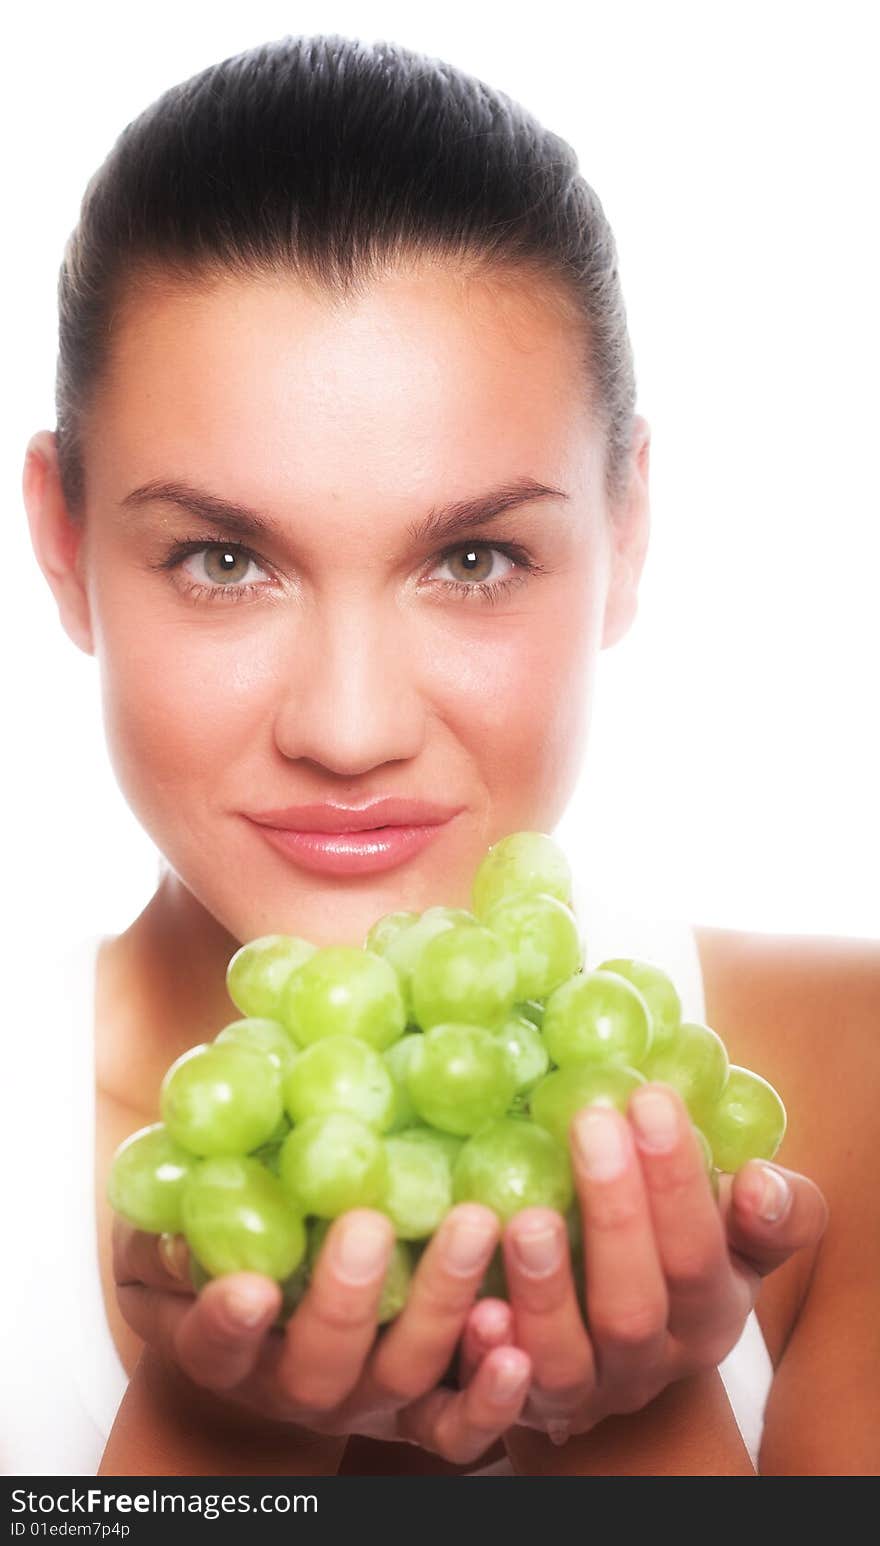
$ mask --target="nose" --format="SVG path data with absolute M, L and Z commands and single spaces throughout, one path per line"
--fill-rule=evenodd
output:
M 427 710 L 419 685 L 418 651 L 408 648 L 405 623 L 393 607 L 387 611 L 365 597 L 353 599 L 350 593 L 320 602 L 306 620 L 300 617 L 282 668 L 281 696 L 275 722 L 275 742 L 286 759 L 307 760 L 341 777 L 355 777 L 387 762 L 412 758 L 423 748 Z

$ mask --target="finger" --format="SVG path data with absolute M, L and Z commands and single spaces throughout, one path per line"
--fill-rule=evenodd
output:
M 486 1297 L 474 1305 L 468 1317 L 462 1338 L 459 1365 L 459 1381 L 462 1388 L 468 1384 L 485 1355 L 494 1348 L 513 1342 L 514 1332 L 513 1314 L 509 1303 L 500 1299 Z
M 351 1391 L 361 1377 L 364 1362 L 376 1335 L 379 1304 L 395 1236 L 389 1218 L 371 1209 L 355 1209 L 335 1220 L 330 1229 L 319 1255 L 307 1293 L 288 1322 L 276 1373 L 288 1399 L 315 1412 L 326 1412 L 337 1406 Z
M 371 1408 L 412 1402 L 436 1387 L 450 1363 L 501 1230 L 495 1213 L 478 1203 L 463 1203 L 453 1207 L 427 1245 L 412 1280 L 406 1305 L 386 1332 L 373 1355 L 363 1384 L 354 1397 Z
M 782 1264 L 797 1250 L 818 1245 L 827 1226 L 828 1206 L 819 1188 L 804 1175 L 764 1161 L 750 1161 L 734 1175 L 721 1175 L 719 1189 L 719 1207 L 727 1232 L 728 1244 L 751 1270 L 763 1277 Z
M 582 1214 L 588 1326 L 602 1382 L 622 1386 L 646 1378 L 661 1361 L 667 1344 L 668 1295 L 656 1243 L 647 1191 L 629 1122 L 613 1108 L 595 1105 L 576 1114 L 571 1127 L 574 1176 Z
M 172 1349 L 180 1366 L 191 1379 L 203 1388 L 218 1391 L 233 1390 L 250 1374 L 257 1363 L 263 1338 L 280 1311 L 282 1295 L 279 1285 L 264 1275 L 247 1272 L 222 1275 L 207 1283 L 193 1304 L 174 1326 L 171 1333 Z
M 112 1227 L 113 1277 L 118 1285 L 141 1283 L 152 1288 L 183 1295 L 191 1295 L 195 1292 L 189 1277 L 189 1251 L 183 1235 L 159 1235 L 140 1231 L 118 1215 L 114 1215 Z
M 252 1293 L 251 1284 L 255 1280 L 268 1307 L 259 1325 L 270 1324 L 277 1298 L 277 1287 L 271 1280 L 252 1274 L 237 1274 L 210 1282 L 200 1296 L 180 1295 L 146 1287 L 141 1283 L 117 1286 L 117 1299 L 126 1322 L 145 1342 L 200 1383 L 212 1388 L 224 1388 L 228 1382 L 221 1372 L 219 1382 L 215 1379 L 213 1365 L 222 1361 L 240 1338 L 248 1342 L 256 1327 L 231 1321 L 223 1307 L 223 1292 L 228 1284 L 234 1292 L 244 1278 L 244 1293 Z M 184 1327 L 182 1343 L 178 1340 Z
M 522 1349 L 503 1346 L 488 1353 L 465 1390 L 457 1393 L 437 1388 L 398 1413 L 398 1434 L 460 1466 L 476 1460 L 516 1422 L 528 1394 L 531 1375 L 530 1361 Z
M 503 1239 L 505 1270 L 514 1317 L 517 1344 L 528 1354 L 532 1364 L 533 1388 L 530 1398 L 539 1408 L 561 1419 L 578 1407 L 595 1384 L 596 1368 L 593 1349 L 581 1316 L 574 1284 L 566 1225 L 562 1215 L 550 1209 L 535 1207 L 522 1210 L 508 1224 Z
M 117 1285 L 116 1295 L 120 1310 L 126 1322 L 143 1341 L 173 1363 L 178 1364 L 175 1341 L 177 1327 L 196 1302 L 194 1296 L 183 1296 L 133 1283 Z
M 722 1222 L 687 1108 L 676 1090 L 655 1082 L 638 1088 L 630 1099 L 629 1110 L 656 1238 L 656 1246 L 669 1297 L 668 1324 L 670 1332 L 693 1351 L 715 1363 L 734 1345 L 753 1300 L 746 1282 L 732 1269 Z

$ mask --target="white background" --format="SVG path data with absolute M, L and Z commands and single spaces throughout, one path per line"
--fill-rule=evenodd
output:
M 20 6 L 7 39 L 3 100 L 6 408 L 1 470 L 4 510 L 4 869 L 16 925 L 78 934 L 123 929 L 151 895 L 157 855 L 118 793 L 103 745 L 96 664 L 68 641 L 31 550 L 19 484 L 25 443 L 35 429 L 54 426 L 55 276 L 85 183 L 123 126 L 167 86 L 246 46 L 294 31 L 385 38 L 451 61 L 517 98 L 576 147 L 584 175 L 599 193 L 617 238 L 639 383 L 639 408 L 652 424 L 652 539 L 639 616 L 628 638 L 602 656 L 585 780 L 559 833 L 577 859 L 639 886 L 639 903 L 730 928 L 880 937 L 878 529 L 876 450 L 878 327 L 876 6 L 862 3 L 636 3 L 624 0 L 534 6 L 366 3 L 104 6 Z

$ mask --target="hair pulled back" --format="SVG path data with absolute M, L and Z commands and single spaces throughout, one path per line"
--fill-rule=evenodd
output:
M 506 95 L 444 62 L 387 42 L 368 43 L 335 35 L 283 37 L 224 60 L 166 91 L 124 129 L 86 187 L 77 224 L 68 240 L 58 278 L 59 347 L 56 383 L 57 437 L 62 484 L 69 511 L 77 519 L 84 513 L 83 421 L 112 346 L 114 316 L 132 287 L 161 275 L 185 279 L 288 273 L 341 299 L 363 288 L 384 270 L 416 254 L 488 271 L 517 268 L 551 283 L 581 335 L 585 386 L 605 433 L 605 481 L 613 503 L 626 475 L 635 402 L 634 370 L 613 235 L 598 197 L 580 174 L 574 150 Z

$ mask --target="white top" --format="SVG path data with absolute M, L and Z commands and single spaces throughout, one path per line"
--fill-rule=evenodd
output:
M 18 1242 L 11 1254 L 13 1270 L 0 1275 L 7 1304 L 1 1319 L 3 1393 L 0 1414 L 0 1470 L 11 1475 L 95 1475 L 128 1380 L 106 1320 L 99 1273 L 95 1205 L 94 983 L 96 954 L 103 935 L 83 938 L 46 965 L 38 996 L 39 1016 L 12 1041 L 6 1091 L 9 1112 L 3 1127 L 3 1176 L 20 1175 L 21 1181 L 5 1204 L 7 1242 Z M 599 901 L 580 888 L 574 898 L 586 941 L 587 966 L 618 954 L 654 960 L 670 973 L 682 997 L 687 1019 L 704 1019 L 701 967 L 691 927 L 676 921 L 642 920 Z M 755 1463 L 772 1368 L 756 1317 L 751 1313 L 740 1342 L 719 1368 L 747 1447 Z M 507 1460 L 470 1474 L 512 1475 Z

